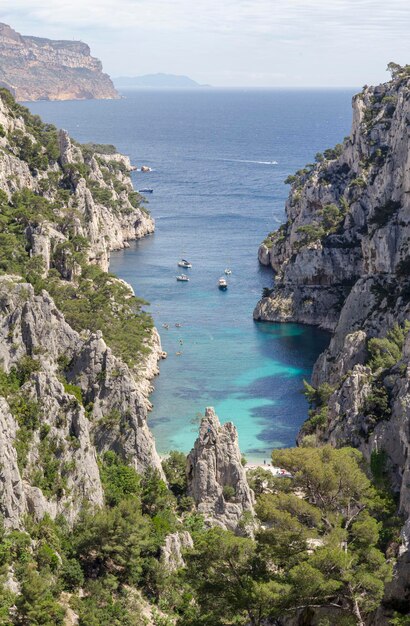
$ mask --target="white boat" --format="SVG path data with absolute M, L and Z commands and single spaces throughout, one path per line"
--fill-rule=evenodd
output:
M 228 286 L 227 282 L 225 278 L 221 277 L 218 282 L 218 287 L 219 289 L 224 291 L 227 290 Z
M 192 264 L 188 261 L 184 259 L 182 259 L 178 262 L 178 266 L 181 267 L 188 268 L 192 268 Z
M 188 282 L 189 280 L 189 279 L 186 275 L 182 274 L 177 276 L 176 275 L 176 280 L 180 282 Z
M 227 267 L 224 271 L 225 275 L 230 275 L 232 274 L 232 270 L 228 268 Z

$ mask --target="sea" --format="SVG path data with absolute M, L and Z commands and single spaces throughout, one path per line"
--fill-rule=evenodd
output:
M 289 190 L 284 178 L 313 160 L 316 153 L 338 143 L 349 133 L 351 121 L 351 99 L 356 89 L 321 90 L 203 89 L 186 91 L 126 91 L 122 100 L 113 101 L 38 102 L 27 105 L 44 119 L 66 129 L 77 141 L 115 144 L 139 168 L 146 164 L 152 172 L 133 171 L 132 177 L 135 189 L 152 188 L 154 193 L 146 195 L 148 207 L 156 221 L 156 233 L 132 244 L 130 248 L 112 253 L 110 270 L 131 284 L 137 295 L 145 299 L 159 331 L 167 359 L 162 361 L 151 399 L 153 407 L 148 419 L 161 455 L 175 449 L 188 453 L 196 437 L 199 421 L 207 406 L 213 406 L 222 422 L 233 421 L 238 430 L 241 450 L 250 462 L 268 460 L 272 448 L 294 446 L 296 435 L 309 410 L 303 394 L 303 379 L 309 379 L 315 360 L 329 342 L 329 334 L 316 328 L 295 324 L 255 323 L 251 315 L 264 287 L 274 286 L 271 269 L 260 266 L 257 258 L 258 244 L 285 220 L 284 206 Z M 178 260 L 184 258 L 192 262 L 192 269 L 186 270 L 190 282 L 176 282 Z M 217 285 L 227 267 L 232 270 L 225 293 Z

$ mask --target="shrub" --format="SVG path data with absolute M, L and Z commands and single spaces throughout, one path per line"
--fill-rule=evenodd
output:
M 82 391 L 80 387 L 76 385 L 68 383 L 64 380 L 63 383 L 64 389 L 67 394 L 72 395 L 76 398 L 77 402 L 81 405 L 83 405 L 83 400 Z
M 223 496 L 225 500 L 229 502 L 230 501 L 234 499 L 236 495 L 236 492 L 234 487 L 230 485 L 225 485 L 223 488 Z
M 401 203 L 393 200 L 388 200 L 384 205 L 378 206 L 374 208 L 373 214 L 369 221 L 371 224 L 375 224 L 379 227 L 385 226 L 390 220 L 395 213 L 398 212 L 401 207 Z
M 402 326 L 396 324 L 388 332 L 385 338 L 373 338 L 369 340 L 368 345 L 369 358 L 368 364 L 374 372 L 380 368 L 383 370 L 389 369 L 395 365 L 401 359 L 404 342 L 410 329 L 410 321 L 406 320 Z
M 107 451 L 100 462 L 100 474 L 104 489 L 106 504 L 111 507 L 118 505 L 120 501 L 133 496 L 139 495 L 141 491 L 141 480 L 134 468 L 126 464 L 112 451 Z
M 162 466 L 170 488 L 175 496 L 181 496 L 185 494 L 187 490 L 187 483 L 186 470 L 187 460 L 184 453 L 177 451 L 171 451 L 166 459 L 162 462 Z

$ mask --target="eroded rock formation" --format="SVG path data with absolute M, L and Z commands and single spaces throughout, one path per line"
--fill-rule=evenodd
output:
M 199 435 L 188 457 L 187 471 L 188 481 L 188 492 L 193 497 L 199 512 L 203 514 L 208 521 L 234 531 L 238 529 L 238 525 L 244 513 L 248 512 L 253 516 L 253 506 L 254 500 L 253 493 L 248 485 L 244 468 L 241 462 L 241 453 L 239 448 L 236 428 L 231 422 L 221 425 L 217 416 L 212 408 L 208 407 L 202 420 Z

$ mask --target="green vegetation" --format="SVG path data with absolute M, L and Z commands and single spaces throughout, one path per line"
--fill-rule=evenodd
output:
M 389 71 L 393 79 L 405 79 L 409 77 L 410 77 L 410 65 L 407 64 L 403 66 L 401 66 L 398 64 L 393 62 L 389 62 L 387 67 L 387 71 Z
M 82 151 L 84 155 L 91 155 L 98 154 L 109 155 L 113 155 L 118 151 L 114 145 L 110 144 L 87 143 L 80 146 Z
M 391 567 L 380 549 L 380 526 L 374 517 L 385 509 L 385 505 L 363 470 L 363 461 L 359 452 L 349 448 L 337 450 L 327 446 L 323 448 L 303 448 L 275 451 L 272 455 L 273 463 L 290 470 L 293 480 L 278 480 L 274 486 L 259 493 L 256 509 L 266 528 L 258 531 L 255 541 L 215 528 L 199 535 L 196 539 L 194 551 L 187 555 L 187 569 L 180 576 L 185 587 L 190 586 L 195 600 L 187 607 L 177 607 L 182 613 L 177 621 L 178 626 L 226 626 L 231 624 L 260 626 L 267 620 L 294 614 L 297 609 L 308 616 L 310 607 L 338 607 L 338 623 L 359 624 L 378 607 L 382 597 L 385 583 L 391 578 Z
M 369 340 L 368 345 L 369 358 L 368 363 L 374 373 L 380 369 L 384 371 L 390 369 L 399 362 L 402 357 L 402 352 L 405 340 L 410 329 L 410 321 L 406 320 L 402 326 L 395 324 L 391 330 L 387 334 L 385 338 L 373 338 Z
M 76 330 L 81 331 L 87 329 L 93 332 L 101 330 L 108 344 L 116 355 L 121 357 L 125 362 L 132 366 L 139 361 L 141 355 L 148 354 L 150 350 L 147 343 L 153 327 L 152 317 L 142 310 L 142 306 L 147 303 L 143 300 L 131 295 L 128 287 L 113 275 L 102 271 L 98 267 L 88 265 L 83 268 L 82 273 L 76 284 L 71 282 L 62 282 L 56 274 L 51 272 L 46 280 L 37 280 L 36 289 L 46 288 L 53 297 L 59 309 L 63 312 L 68 323 Z
M 308 435 L 327 425 L 328 413 L 328 402 L 332 394 L 336 388 L 326 383 L 321 384 L 318 388 L 315 388 L 306 381 L 304 381 L 304 392 L 309 404 L 309 418 L 303 425 L 302 430 L 304 434 Z
M 372 217 L 369 221 L 374 224 L 381 228 L 387 224 L 393 216 L 401 207 L 400 202 L 389 200 L 383 205 L 375 207 L 374 212 Z
M 342 197 L 339 208 L 336 204 L 325 205 L 322 209 L 318 210 L 313 221 L 309 224 L 300 227 L 296 230 L 301 236 L 299 243 L 299 247 L 308 245 L 321 240 L 325 237 L 336 232 L 342 224 L 348 209 L 348 205 L 345 199 Z
M 33 173 L 45 169 L 58 161 L 60 154 L 58 138 L 58 132 L 55 126 L 51 124 L 44 123 L 38 115 L 34 115 L 25 107 L 17 103 L 8 90 L 4 88 L 0 88 L 0 97 L 10 110 L 12 116 L 23 118 L 27 130 L 34 138 L 34 142 L 28 137 L 22 135 L 21 131 L 15 131 L 14 135 L 9 138 L 11 144 L 17 149 L 19 157 L 26 161 Z

